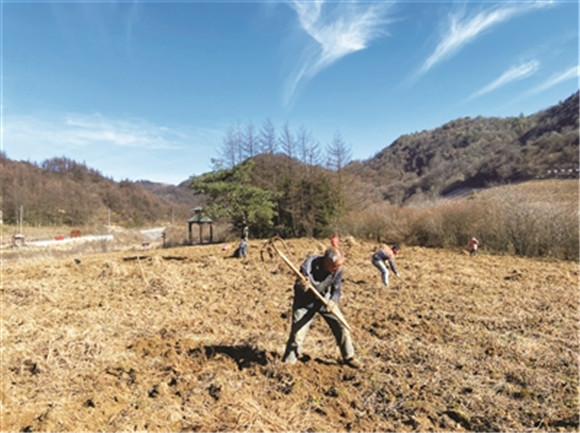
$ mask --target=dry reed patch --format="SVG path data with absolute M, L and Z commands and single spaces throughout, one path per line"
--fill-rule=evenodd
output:
M 6 431 L 413 431 L 578 431 L 578 266 L 571 262 L 545 261 L 482 254 L 473 258 L 461 252 L 404 247 L 396 262 L 407 284 L 391 276 L 391 286 L 385 289 L 369 259 L 377 245 L 360 241 L 346 245 L 342 309 L 353 330 L 354 344 L 365 368 L 355 371 L 338 363 L 338 350 L 323 320 L 316 320 L 305 343 L 305 357 L 291 368 L 280 361 L 289 328 L 293 278 L 288 268 L 259 258 L 260 241 L 251 241 L 247 259 L 228 258 L 217 245 L 84 256 L 79 265 L 72 258 L 13 264 L 3 272 L 2 296 L 1 430 Z M 297 266 L 307 253 L 322 252 L 326 243 L 308 239 L 288 240 L 288 256 Z

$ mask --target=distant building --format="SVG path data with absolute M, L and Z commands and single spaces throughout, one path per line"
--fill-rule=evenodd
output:
M 577 178 L 580 173 L 580 168 L 561 168 L 559 169 L 546 169 L 546 178 Z

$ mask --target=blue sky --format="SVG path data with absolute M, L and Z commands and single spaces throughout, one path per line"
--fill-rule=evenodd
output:
M 258 131 L 268 118 L 280 132 L 285 124 L 294 132 L 304 128 L 324 148 L 338 132 L 352 151 L 352 159 L 369 159 L 402 135 L 434 128 L 459 117 L 529 115 L 562 101 L 578 89 L 578 1 L 283 1 L 48 1 L 2 0 L 1 9 L 1 147 L 10 159 L 38 162 L 57 156 L 72 158 L 116 180 L 148 180 L 173 184 L 212 170 L 211 158 L 217 158 L 228 128 L 252 123 Z

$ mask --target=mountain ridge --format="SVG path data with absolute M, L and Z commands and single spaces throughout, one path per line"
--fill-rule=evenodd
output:
M 349 173 L 372 182 L 381 192 L 384 199 L 399 204 L 425 197 L 433 198 L 447 194 L 458 188 L 478 188 L 544 177 L 550 169 L 572 169 L 577 177 L 579 137 L 578 131 L 579 93 L 577 92 L 565 100 L 547 109 L 528 116 L 500 118 L 479 116 L 475 118 L 466 117 L 450 121 L 438 128 L 402 136 L 367 160 L 351 162 L 346 168 Z
M 550 176 L 578 177 L 579 157 L 579 91 L 555 105 L 528 116 L 506 117 L 466 117 L 452 120 L 437 128 L 403 135 L 368 159 L 352 161 L 341 169 L 347 179 L 343 193 L 355 196 L 359 207 L 381 200 L 400 205 L 451 195 L 458 191 L 483 188 Z M 36 224 L 85 224 L 96 220 L 105 221 L 112 210 L 114 223 L 136 226 L 161 219 L 190 218 L 194 208 L 203 204 L 205 198 L 188 188 L 195 175 L 176 185 L 161 184 L 145 180 L 116 182 L 104 176 L 98 171 L 64 157 L 49 159 L 38 165 L 29 162 L 12 161 L 2 152 L 0 158 L 0 175 L 1 203 L 4 222 L 14 223 L 18 220 L 21 207 L 26 207 L 26 217 Z M 256 181 L 267 183 L 268 177 L 287 169 L 292 173 L 315 172 L 322 176 L 331 176 L 333 172 L 320 166 L 309 166 L 283 154 L 261 154 L 254 158 L 259 162 L 253 175 Z

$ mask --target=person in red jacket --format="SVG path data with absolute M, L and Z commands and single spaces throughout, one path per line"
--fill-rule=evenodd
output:
M 477 253 L 478 246 L 479 242 L 475 237 L 472 237 L 468 245 L 468 249 L 471 256 L 475 256 Z
M 331 238 L 331 246 L 338 248 L 339 246 L 339 239 L 337 234 L 333 234 Z
M 372 256 L 371 261 L 374 266 L 381 272 L 382 281 L 385 286 L 389 287 L 389 271 L 387 265 L 388 264 L 397 277 L 401 277 L 396 267 L 394 258 L 396 254 L 400 251 L 400 246 L 396 244 L 391 248 L 387 245 L 383 244 L 379 250 Z

